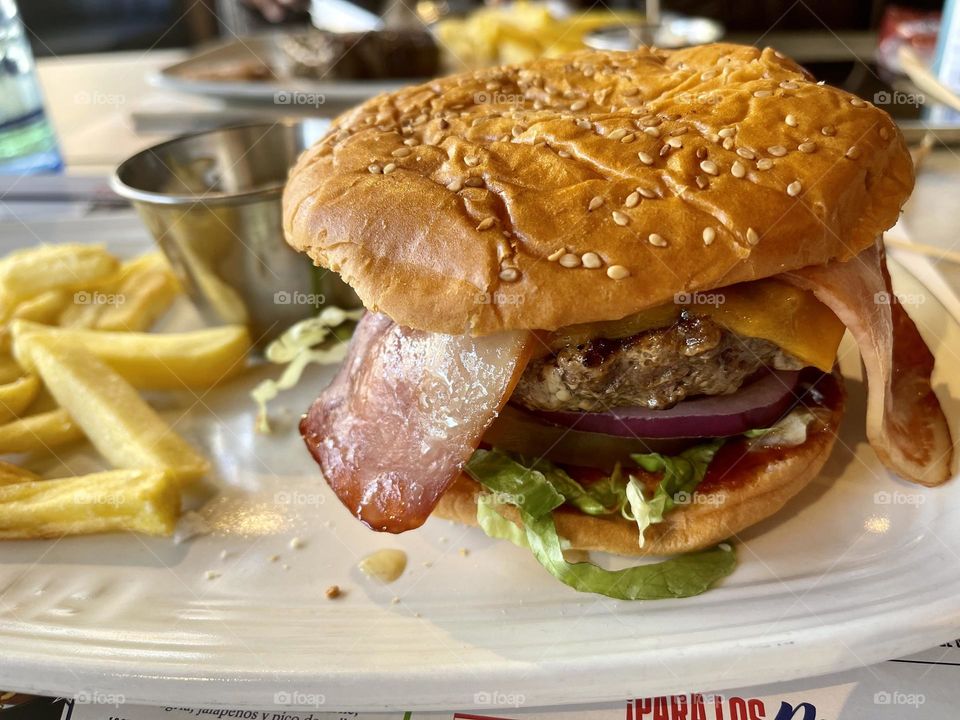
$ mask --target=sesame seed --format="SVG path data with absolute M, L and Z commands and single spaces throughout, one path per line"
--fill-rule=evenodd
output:
M 642 151 L 638 153 L 638 157 L 641 162 L 646 165 L 652 165 L 654 161 L 652 157 L 647 153 Z
M 655 127 L 644 127 L 643 132 L 649 136 L 659 138 L 661 134 L 659 128 Z
M 476 226 L 476 230 L 483 231 L 491 228 L 494 224 L 496 218 L 490 217 L 486 217 Z
M 762 158 L 756 161 L 756 166 L 758 170 L 767 170 L 773 167 L 773 161 L 768 158 Z
M 520 273 L 518 269 L 513 267 L 505 267 L 499 273 L 499 278 L 506 282 L 514 282 L 519 279 Z
M 800 194 L 802 190 L 802 184 L 798 181 L 794 181 L 787 186 L 786 190 L 787 194 L 791 197 L 795 197 Z
M 479 159 L 475 156 L 464 156 L 463 160 L 465 165 L 469 167 L 476 167 L 479 163 Z
M 785 147 L 778 145 L 767 148 L 767 152 L 771 155 L 775 157 L 781 157 L 787 154 L 787 151 Z
M 562 158 L 566 159 L 571 157 L 570 153 L 564 150 L 559 150 L 558 152 L 557 150 L 557 155 L 561 158 Z
M 702 237 L 704 245 L 708 246 L 712 244 L 716 236 L 716 232 L 714 228 L 710 227 L 705 227 L 702 232 Z
M 628 225 L 629 217 L 619 211 L 612 211 L 612 217 L 614 221 L 617 225 L 624 226 Z
M 446 185 L 447 189 L 453 192 L 458 192 L 463 188 L 463 183 L 461 179 L 456 178 Z
M 624 206 L 628 208 L 632 208 L 636 206 L 639 202 L 640 196 L 638 192 L 634 191 L 629 194 L 626 198 L 624 202 Z
M 561 258 L 566 252 L 566 248 L 559 248 L 552 253 L 547 257 L 548 261 L 554 262 Z
M 741 147 L 736 150 L 737 155 L 745 159 L 751 160 L 755 158 L 755 153 L 751 150 L 745 147 Z
M 416 146 L 420 143 L 419 142 L 416 138 L 409 137 L 411 138 L 408 138 L 403 141 L 405 146 L 412 147 Z
M 647 115 L 649 116 L 642 117 L 639 121 L 641 125 L 645 127 L 656 126 L 661 124 L 661 120 L 653 115 Z
M 859 149 L 855 146 L 851 146 L 845 153 L 845 157 L 849 159 L 856 159 L 859 157 L 860 153 Z
M 835 127 L 828 125 L 821 128 L 821 133 L 825 136 L 831 136 L 835 135 L 836 131 Z
M 570 105 L 570 110 L 575 112 L 582 110 L 586 107 L 587 103 L 586 101 L 581 99 L 581 100 L 576 101 Z
M 890 135 L 890 131 L 885 127 L 883 127 L 879 130 L 879 134 L 881 138 L 885 140 L 889 139 Z
M 638 187 L 635 191 L 645 198 L 652 199 L 657 197 L 656 193 L 648 188 L 642 187 Z
M 772 95 L 772 92 L 769 90 L 758 90 L 753 93 L 753 96 L 759 98 L 764 97 L 768 97 Z
M 473 176 L 466 178 L 463 182 L 463 184 L 468 187 L 483 187 L 484 183 L 482 178 L 478 176 Z
M 726 150 L 731 150 L 734 145 L 734 139 L 731 137 L 729 137 L 724 139 L 722 143 L 722 147 Z
M 382 168 L 376 164 L 372 164 L 368 166 L 368 171 L 372 174 L 378 174 L 382 172 Z
M 559 259 L 559 264 L 566 268 L 575 268 L 580 266 L 581 260 L 578 255 L 571 253 L 564 253 Z
M 738 160 L 733 163 L 731 167 L 731 173 L 734 177 L 739 178 L 743 178 L 746 174 L 746 169 L 744 165 Z
M 582 129 L 591 129 L 592 127 L 590 121 L 585 118 L 581 118 L 576 120 L 576 124 Z
M 396 170 L 397 166 L 393 163 L 389 163 L 383 167 L 382 172 L 385 176 L 389 174 Z
M 817 148 L 816 143 L 811 141 L 807 141 L 798 145 L 798 150 L 804 153 L 809 154 L 813 153 Z
M 789 126 L 794 128 L 798 126 L 798 122 L 796 118 L 793 114 L 787 114 L 784 120 L 785 124 Z
M 748 243 L 753 246 L 757 245 L 760 239 L 758 233 L 751 227 L 746 230 L 746 238 Z
M 671 137 L 666 140 L 666 144 L 674 149 L 678 149 L 683 147 L 683 140 L 679 137 Z
M 698 160 L 702 160 L 706 158 L 708 153 L 706 148 L 702 147 L 698 147 L 695 154 Z
M 609 278 L 615 280 L 620 280 L 629 277 L 630 273 L 628 269 L 621 265 L 613 265 L 608 267 L 606 273 Z
M 799 88 L 799 86 L 796 82 L 790 81 L 782 81 L 779 85 L 781 88 L 790 90 Z
M 632 142 L 635 138 L 636 137 L 634 133 L 628 133 L 622 138 L 620 140 L 621 143 L 628 143 Z
M 708 187 L 708 183 L 707 178 L 699 174 L 695 177 L 695 181 L 699 189 L 705 189 Z
M 670 145 L 664 144 L 660 149 L 658 154 L 661 158 L 666 157 L 669 153 L 671 149 Z
M 679 127 L 669 132 L 671 136 L 678 136 L 686 134 L 688 132 L 688 128 L 684 127 Z
M 850 98 L 850 104 L 855 107 L 864 107 L 868 104 L 865 101 L 857 97 Z
M 588 202 L 588 211 L 595 210 L 603 204 L 603 198 L 599 196 L 595 196 Z
M 627 132 L 624 128 L 619 128 L 612 131 L 608 136 L 609 139 L 614 140 L 618 140 L 625 136 Z
M 717 175 L 719 171 L 717 165 L 713 161 L 709 160 L 705 160 L 700 163 L 699 167 L 708 174 L 713 175 Z
M 718 75 L 719 71 L 714 69 L 703 72 L 700 76 L 701 81 L 706 81 L 714 78 Z
M 600 268 L 603 264 L 599 255 L 594 252 L 588 252 L 582 255 L 582 263 L 585 268 L 593 269 Z
M 668 243 L 662 236 L 656 233 L 651 233 L 648 237 L 648 242 L 652 245 L 658 247 L 666 247 Z
M 393 157 L 402 158 L 410 155 L 412 151 L 407 147 L 399 148 L 393 151 L 392 154 Z
M 722 129 L 718 132 L 718 136 L 722 138 L 726 138 L 731 137 L 735 135 L 736 131 L 735 128 L 727 127 Z

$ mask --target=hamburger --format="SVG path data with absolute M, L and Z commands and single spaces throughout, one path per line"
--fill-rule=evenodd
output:
M 366 308 L 340 373 L 301 419 L 301 434 L 330 486 L 351 513 L 374 530 L 397 533 L 419 527 L 430 514 L 474 525 L 528 549 L 551 574 L 576 589 L 630 599 L 686 596 L 702 592 L 733 569 L 737 533 L 776 512 L 818 475 L 835 444 L 846 392 L 835 362 L 841 337 L 849 331 L 861 354 L 868 386 L 866 435 L 883 464 L 906 480 L 933 487 L 949 479 L 952 455 L 950 432 L 930 382 L 934 359 L 891 289 L 881 240 L 913 188 L 913 166 L 903 138 L 888 114 L 849 93 L 817 83 L 803 68 L 774 50 L 716 43 L 677 51 L 591 52 L 456 75 L 377 97 L 336 119 L 327 135 L 297 161 L 283 196 L 287 242 L 353 286 Z M 571 556 L 577 550 L 665 558 L 612 571 Z

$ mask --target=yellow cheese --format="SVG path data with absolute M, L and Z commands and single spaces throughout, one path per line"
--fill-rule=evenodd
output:
M 708 316 L 725 328 L 740 335 L 768 340 L 805 363 L 829 373 L 832 368 L 845 327 L 830 309 L 818 301 L 812 293 L 776 279 L 770 278 L 720 288 L 709 292 L 677 294 L 678 302 L 651 308 L 619 320 L 570 326 L 557 331 L 546 338 L 546 344 L 551 350 L 570 345 L 578 345 L 596 337 L 613 338 L 628 337 L 644 331 L 673 324 L 683 309 L 695 314 Z
M 812 293 L 779 280 L 770 278 L 731 286 L 714 291 L 715 300 L 713 304 L 696 305 L 692 310 L 707 315 L 726 328 L 743 336 L 769 340 L 804 362 L 828 373 L 832 368 L 845 327 L 832 311 L 816 299 Z

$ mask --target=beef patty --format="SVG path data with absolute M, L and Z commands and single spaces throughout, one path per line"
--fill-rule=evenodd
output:
M 708 317 L 690 314 L 684 311 L 673 325 L 618 339 L 597 338 L 581 345 L 565 347 L 529 363 L 511 399 L 530 409 L 545 410 L 601 410 L 614 407 L 637 406 L 653 409 L 667 409 L 688 396 L 728 394 L 737 390 L 745 380 L 763 367 L 787 370 L 801 369 L 804 364 L 767 340 L 741 336 L 725 329 Z

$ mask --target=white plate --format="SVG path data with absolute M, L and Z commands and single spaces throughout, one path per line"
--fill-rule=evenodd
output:
M 305 385 L 281 398 L 291 422 L 273 437 L 257 436 L 247 392 L 264 370 L 198 398 L 179 397 L 169 402 L 191 408 L 176 427 L 214 457 L 220 494 L 210 508 L 216 532 L 176 546 L 169 540 L 120 535 L 0 544 L 0 686 L 39 692 L 121 694 L 130 702 L 189 705 L 273 706 L 286 703 L 354 710 L 390 707 L 447 709 L 510 704 L 551 705 L 750 685 L 859 666 L 931 647 L 960 626 L 960 482 L 930 491 L 895 480 L 881 467 L 863 437 L 864 395 L 855 351 L 845 344 L 841 361 L 849 379 L 850 403 L 837 448 L 821 477 L 783 511 L 746 534 L 739 568 L 721 587 L 693 599 L 632 604 L 576 593 L 549 577 L 526 551 L 488 539 L 479 531 L 432 519 L 421 531 L 398 536 L 373 534 L 351 519 L 325 486 L 291 424 L 331 374 L 314 371 Z M 898 291 L 924 301 L 911 309 L 941 362 L 935 383 L 956 431 L 960 376 L 949 372 L 960 352 L 960 325 L 916 278 L 895 267 Z M 393 586 L 379 586 L 365 580 L 354 567 L 361 556 L 387 546 L 409 553 L 409 569 Z M 34 228 L 45 239 L 123 239 L 135 228 L 88 221 Z M 90 453 L 65 455 L 79 472 L 89 469 Z M 323 591 L 334 583 L 345 589 L 345 597 L 327 601 Z M 302 550 L 288 547 L 294 536 L 307 540 Z M 32 236 L 21 229 L 17 243 Z M 222 575 L 206 580 L 207 569 Z
M 266 33 L 247 37 L 226 40 L 152 74 L 149 79 L 155 86 L 175 91 L 231 100 L 272 104 L 288 111 L 318 111 L 322 105 L 356 104 L 381 93 L 395 91 L 407 85 L 415 84 L 425 79 L 353 80 L 316 80 L 294 76 L 286 69 L 289 63 L 278 46 L 279 33 Z M 280 76 L 278 80 L 227 80 L 198 78 L 193 73 L 232 64 L 251 62 L 265 62 Z

